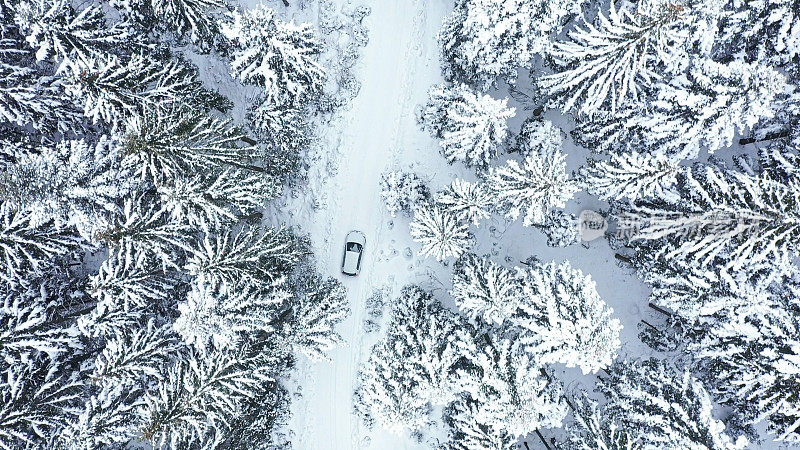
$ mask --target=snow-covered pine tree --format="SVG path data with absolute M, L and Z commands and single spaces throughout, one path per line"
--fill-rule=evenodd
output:
M 473 254 L 468 254 L 461 257 L 454 266 L 453 287 L 451 294 L 460 310 L 474 322 L 480 320 L 490 324 L 501 325 L 515 315 L 522 299 L 521 274 L 517 271 L 496 264 L 487 257 L 479 257 Z
M 480 169 L 486 169 L 497 154 L 497 150 L 505 141 L 509 133 L 506 121 L 515 115 L 515 109 L 507 106 L 507 99 L 497 100 L 488 95 L 477 93 L 464 84 L 448 85 L 444 84 L 432 87 L 429 91 L 429 99 L 419 112 L 418 121 L 423 128 L 439 139 L 443 154 L 451 164 L 458 160 L 469 166 L 474 166 Z
M 436 203 L 443 205 L 451 212 L 455 214 L 461 222 L 472 222 L 477 228 L 481 220 L 488 219 L 493 203 L 492 195 L 481 182 L 471 183 L 461 179 L 455 179 L 449 187 L 436 195 Z
M 91 4 L 77 11 L 69 0 L 18 0 L 13 8 L 15 14 L 14 19 L 29 45 L 36 50 L 36 57 L 39 61 L 53 59 L 63 65 L 72 62 L 86 64 L 94 57 L 101 56 L 120 46 L 131 45 L 130 41 L 136 39 L 136 35 L 130 32 L 128 24 L 124 22 L 108 23 L 101 4 Z
M 476 423 L 488 425 L 497 436 L 506 433 L 514 437 L 526 435 L 541 427 L 560 427 L 567 413 L 567 405 L 563 399 L 562 385 L 552 377 L 548 378 L 542 372 L 542 366 L 521 348 L 519 344 L 498 336 L 483 335 L 469 341 L 462 341 L 462 353 L 471 365 L 458 370 L 459 377 L 458 384 L 477 405 L 472 412 Z
M 492 168 L 486 184 L 496 200 L 498 209 L 504 212 L 506 217 L 514 221 L 523 215 L 523 226 L 543 225 L 552 208 L 563 208 L 578 189 L 577 183 L 569 177 L 566 171 L 566 156 L 561 151 L 560 141 L 557 146 L 535 146 L 527 149 L 527 154 L 522 163 L 511 159 L 503 166 Z M 551 139 L 540 142 L 554 143 Z
M 447 407 L 443 414 L 444 420 L 448 426 L 448 440 L 440 449 L 445 450 L 518 450 L 517 437 L 510 434 L 503 428 L 490 426 L 481 415 L 480 404 L 466 396 L 462 396 Z
M 211 167 L 220 167 L 232 166 L 260 172 L 264 170 L 249 164 L 256 151 L 255 147 L 244 144 L 245 136 L 227 120 L 220 120 L 196 110 L 176 106 L 165 111 L 160 109 L 148 110 L 144 115 L 132 117 L 127 123 L 127 127 L 122 140 L 122 146 L 125 156 L 122 162 L 122 167 L 133 171 L 142 179 L 151 181 L 157 185 L 180 176 L 192 176 L 198 171 L 204 171 Z
M 248 283 L 240 283 L 232 285 L 222 284 L 198 275 L 193 281 L 185 302 L 178 303 L 177 308 L 181 315 L 174 321 L 174 328 L 186 342 L 205 354 L 213 354 L 213 349 L 222 350 L 236 349 L 247 337 L 262 332 L 272 332 L 276 326 L 272 323 L 281 307 L 290 298 L 291 293 L 283 287 L 284 280 L 278 279 L 270 289 L 258 287 Z
M 647 198 L 659 198 L 674 199 L 676 195 L 672 189 L 676 181 L 677 173 L 682 170 L 678 163 L 672 160 L 662 153 L 654 154 L 634 152 L 630 153 L 612 153 L 608 161 L 594 160 L 589 160 L 588 165 L 581 170 L 581 183 L 593 194 L 598 196 L 601 200 L 616 201 L 625 198 L 631 201 Z
M 561 264 L 537 264 L 528 271 L 522 283 L 521 300 L 518 305 L 521 312 L 510 320 L 520 332 L 519 342 L 524 345 L 524 349 L 536 358 L 539 363 L 562 363 L 569 367 L 580 367 L 584 374 L 596 372 L 612 363 L 621 344 L 619 337 L 622 327 L 619 320 L 612 318 L 613 310 L 606 305 L 597 292 L 595 283 L 589 275 L 584 276 L 580 270 L 572 268 L 568 261 Z
M 749 129 L 756 129 L 786 107 L 787 99 L 794 88 L 782 72 L 765 64 L 747 63 L 736 60 L 726 64 L 705 59 L 695 64 L 684 74 L 658 85 L 655 99 L 651 101 L 651 112 L 634 117 L 625 127 L 642 127 L 644 143 L 650 150 L 670 153 L 674 159 L 695 158 L 703 148 L 712 152 L 731 146 L 735 135 Z
M 606 376 L 600 378 L 598 389 L 609 401 L 603 409 L 605 417 L 618 422 L 620 426 L 639 441 L 641 448 L 716 450 L 744 449 L 749 444 L 744 436 L 736 440 L 727 434 L 722 422 L 714 418 L 712 401 L 701 383 L 690 375 L 689 371 L 678 370 L 669 363 L 654 359 L 620 361 L 613 365 Z
M 42 274 L 55 267 L 75 259 L 88 245 L 70 228 L 56 225 L 53 220 L 39 221 L 28 212 L 16 209 L 4 201 L 0 206 L 0 260 L 2 264 L 0 268 L 0 280 L 14 284 L 19 282 L 25 277 L 31 277 L 35 274 Z
M 168 180 L 156 188 L 164 208 L 169 210 L 172 218 L 176 221 L 200 228 L 205 225 L 221 230 L 224 225 L 230 225 L 259 211 L 268 201 L 276 198 L 281 194 L 282 186 L 279 181 L 265 173 L 234 168 L 212 169 L 202 175 L 184 176 Z
M 514 84 L 517 78 L 517 70 L 530 68 L 535 55 L 543 53 L 550 44 L 550 35 L 555 32 L 571 17 L 580 13 L 584 1 L 574 0 L 557 3 L 539 0 L 514 0 L 510 1 L 490 0 L 456 0 L 454 12 L 445 19 L 438 38 L 442 53 L 443 72 L 448 80 L 469 83 L 485 91 L 501 80 Z
M 310 24 L 306 23 L 299 25 L 281 20 L 274 11 L 262 5 L 241 13 L 234 13 L 232 23 L 223 27 L 223 32 L 232 42 L 235 48 L 232 55 L 231 72 L 234 77 L 244 83 L 253 84 L 264 89 L 264 94 L 269 102 L 276 104 L 301 104 L 312 94 L 321 90 L 326 73 L 317 61 L 317 57 L 322 51 L 321 41 L 316 37 Z
M 414 219 L 410 224 L 411 238 L 422 245 L 420 252 L 423 257 L 434 256 L 439 262 L 451 257 L 457 258 L 462 254 L 472 245 L 472 235 L 468 230 L 468 225 L 459 221 L 454 214 L 435 204 L 424 204 L 415 210 Z
M 800 371 L 800 322 L 798 314 L 798 289 L 795 283 L 781 283 L 771 292 L 762 292 L 759 297 L 747 299 L 765 305 L 756 313 L 746 307 L 718 317 L 721 319 L 703 328 L 699 336 L 692 336 L 686 352 L 697 362 L 704 380 L 720 402 L 734 410 L 745 425 L 766 424 L 767 431 L 773 439 L 795 445 L 800 441 L 800 432 L 798 428 L 800 401 L 800 385 L 796 374 Z
M 629 101 L 636 101 L 641 95 L 640 83 L 646 87 L 661 76 L 654 70 L 660 63 L 669 62 L 670 54 L 668 47 L 684 40 L 681 35 L 686 26 L 682 21 L 685 6 L 656 0 L 637 2 L 636 7 L 618 6 L 611 0 L 608 14 L 599 13 L 594 24 L 585 23 L 569 33 L 569 40 L 556 43 L 548 53 L 553 58 L 557 68 L 557 73 L 540 78 L 538 82 L 551 95 L 562 94 L 561 107 L 566 111 L 576 109 L 583 114 L 590 115 L 609 104 L 611 111 L 616 110 L 616 105 Z
M 412 172 L 396 171 L 392 171 L 382 174 L 380 184 L 382 197 L 387 209 L 392 217 L 395 217 L 396 213 L 400 212 L 409 215 L 420 205 L 430 199 L 430 192 L 427 186 L 419 176 Z
M 304 273 L 299 279 L 291 282 L 294 289 L 293 298 L 283 303 L 290 305 L 287 309 L 281 311 L 280 315 L 274 319 L 275 325 L 283 339 L 293 350 L 312 359 L 321 360 L 326 359 L 326 352 L 342 342 L 340 335 L 335 331 L 335 327 L 346 318 L 349 312 L 345 288 L 339 281 L 333 278 L 324 279 L 318 273 Z
M 229 231 L 214 234 L 207 233 L 202 242 L 202 246 L 193 250 L 185 269 L 194 276 L 203 276 L 215 283 L 223 283 L 233 286 L 241 282 L 257 285 L 262 284 L 268 286 L 273 282 L 278 280 L 292 269 L 309 250 L 305 241 L 293 235 L 290 230 L 255 227 L 244 227 L 237 232 Z
M 581 394 L 571 399 L 570 403 L 573 407 L 573 421 L 566 426 L 570 436 L 567 443 L 557 448 L 565 450 L 632 450 L 642 448 L 638 439 L 627 429 L 622 427 L 608 416 L 597 402 L 585 396 L 585 394 Z
M 428 413 L 431 404 L 442 405 L 455 399 L 453 367 L 459 358 L 459 342 L 469 338 L 470 328 L 453 314 L 440 306 L 428 293 L 414 285 L 403 288 L 400 296 L 394 303 L 392 318 L 386 338 L 375 346 L 368 362 L 363 366 L 359 375 L 359 386 L 356 392 L 356 411 L 369 422 L 376 422 L 388 430 L 398 434 L 406 430 L 419 430 L 429 421 Z
M 676 188 L 681 198 L 654 201 L 642 200 L 629 204 L 620 203 L 617 214 L 622 232 L 627 233 L 634 245 L 645 246 L 657 242 L 660 249 L 654 256 L 662 255 L 668 260 L 686 260 L 689 266 L 709 268 L 732 281 L 732 273 L 760 267 L 764 263 L 789 260 L 796 255 L 795 238 L 800 232 L 798 221 L 800 202 L 796 180 L 785 183 L 758 176 L 698 163 L 689 170 L 679 172 Z
M 191 100 L 196 95 L 202 96 L 205 90 L 197 79 L 195 72 L 178 59 L 165 59 L 142 54 L 133 54 L 127 60 L 113 55 L 95 58 L 84 64 L 74 64 L 70 66 L 66 82 L 66 92 L 72 97 L 75 104 L 82 107 L 84 115 L 95 123 L 102 121 L 115 127 L 122 125 L 126 120 L 135 115 L 144 113 L 146 109 L 166 108 L 168 105 Z

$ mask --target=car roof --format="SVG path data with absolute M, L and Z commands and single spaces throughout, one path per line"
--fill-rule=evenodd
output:
M 346 242 L 352 242 L 360 244 L 363 248 L 366 242 L 366 238 L 364 234 L 359 231 L 355 230 L 348 233 L 346 237 Z

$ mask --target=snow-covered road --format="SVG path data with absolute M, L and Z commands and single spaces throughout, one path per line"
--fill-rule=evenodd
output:
M 341 278 L 348 290 L 350 316 L 338 329 L 345 343 L 329 353 L 330 361 L 319 362 L 299 361 L 301 396 L 293 400 L 291 424 L 292 439 L 295 449 L 417 448 L 414 442 L 386 435 L 378 429 L 370 436 L 353 412 L 353 393 L 359 366 L 375 340 L 364 333 L 365 301 L 375 287 L 405 276 L 391 272 L 407 269 L 408 264 L 397 257 L 393 263 L 380 256 L 387 253 L 387 243 L 408 240 L 406 227 L 390 228 L 380 196 L 379 182 L 381 173 L 390 167 L 406 163 L 404 152 L 408 148 L 418 149 L 417 139 L 428 139 L 416 127 L 413 108 L 425 97 L 428 87 L 440 79 L 436 37 L 447 2 L 416 0 L 381 0 L 370 5 L 372 11 L 365 22 L 369 29 L 369 43 L 364 50 L 357 74 L 362 83 L 361 91 L 341 119 L 334 121 L 327 133 L 336 135 L 337 149 L 331 147 L 329 155 L 316 163 L 334 167 L 332 176 L 314 190 L 325 195 L 318 208 L 299 220 L 299 224 L 310 233 L 323 272 L 339 277 L 344 237 L 349 230 L 358 229 L 365 233 L 367 241 L 362 273 L 357 278 Z

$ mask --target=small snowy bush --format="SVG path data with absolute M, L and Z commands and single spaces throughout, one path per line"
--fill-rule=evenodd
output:
M 571 214 L 564 213 L 563 211 L 554 211 L 548 215 L 545 222 L 541 228 L 544 233 L 547 237 L 547 245 L 551 247 L 566 247 L 580 242 L 580 228 L 578 218 Z
M 381 194 L 387 209 L 393 218 L 400 211 L 409 216 L 420 203 L 429 199 L 430 193 L 423 180 L 413 173 L 397 171 L 392 171 L 383 174 L 381 180 Z

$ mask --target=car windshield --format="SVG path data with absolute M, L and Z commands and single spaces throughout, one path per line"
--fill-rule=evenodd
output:
M 361 245 L 357 243 L 351 242 L 350 241 L 347 245 L 347 251 L 356 252 L 360 253 L 361 251 Z

